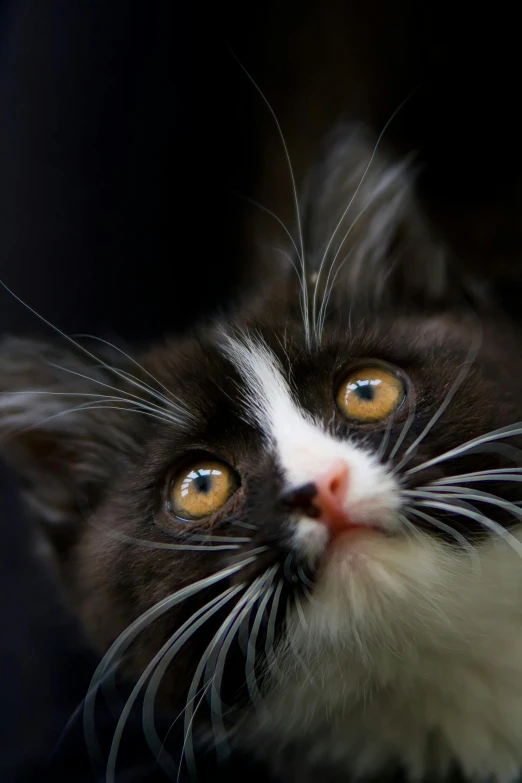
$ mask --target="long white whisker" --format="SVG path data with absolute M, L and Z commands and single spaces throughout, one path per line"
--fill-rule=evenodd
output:
M 329 302 L 334 289 L 336 281 L 345 265 L 352 255 L 353 249 L 351 249 L 338 266 L 330 282 L 330 276 L 333 270 L 337 254 L 334 257 L 330 266 L 328 273 L 322 300 L 317 319 L 317 324 L 315 328 L 316 337 L 318 340 L 322 333 L 326 319 Z M 357 216 L 356 220 L 359 218 L 370 205 L 366 205 L 368 206 Z M 348 235 L 348 231 L 342 240 L 343 244 Z
M 417 396 L 413 384 L 408 383 L 407 396 L 409 403 L 410 409 L 401 431 L 389 455 L 388 462 L 391 463 L 405 439 L 415 418 L 417 403 Z
M 181 412 L 185 415 L 185 408 L 182 404 L 181 401 L 172 394 L 170 398 L 154 389 L 148 384 L 142 381 L 141 381 L 132 374 L 122 369 L 118 369 L 121 378 L 126 381 L 143 390 L 146 395 L 159 401 L 163 405 L 160 407 L 166 408 L 175 412 Z
M 256 705 L 261 701 L 261 694 L 257 682 L 255 668 L 257 638 L 269 599 L 274 594 L 275 588 L 272 584 L 279 566 L 274 566 L 268 579 L 266 591 L 260 602 L 248 640 L 245 664 L 245 675 L 249 696 L 253 704 Z
M 458 474 L 435 480 L 425 486 L 437 486 L 440 484 L 447 485 L 454 484 L 456 485 L 475 482 L 489 482 L 508 481 L 518 482 L 522 481 L 522 468 L 503 468 L 499 469 L 493 469 L 482 471 L 478 471 L 462 474 Z
M 342 238 L 333 257 L 329 269 L 325 286 L 325 291 L 319 312 L 318 325 L 318 330 L 317 339 L 323 328 L 326 315 L 326 309 L 337 278 L 344 265 L 351 255 L 351 250 L 339 265 L 330 284 L 329 285 L 330 276 L 335 266 L 335 263 L 346 240 L 359 220 L 364 214 L 374 203 L 381 194 L 378 189 L 370 201 L 362 208 L 349 227 Z
M 97 739 L 95 729 L 95 704 L 98 688 L 105 674 L 115 659 L 124 653 L 141 631 L 174 606 L 203 590 L 236 573 L 246 566 L 255 561 L 256 557 L 251 556 L 181 589 L 159 601 L 141 615 L 122 632 L 116 641 L 112 644 L 95 671 L 84 701 L 83 719 L 84 733 L 88 750 L 93 761 L 99 765 L 101 760 L 103 765 L 103 757 Z
M 226 732 L 223 719 L 222 702 L 220 694 L 228 652 L 235 636 L 241 625 L 247 621 L 257 601 L 263 594 L 265 585 L 271 572 L 267 570 L 263 575 L 257 578 L 252 585 L 252 591 L 249 597 L 245 599 L 244 606 L 236 616 L 220 646 L 215 663 L 211 658 L 207 663 L 207 668 L 214 672 L 211 678 L 212 682 L 210 693 L 211 718 L 214 738 L 220 740 L 215 743 L 218 760 L 222 760 L 228 755 L 228 744 L 226 740 Z
M 119 377 L 122 377 L 119 370 L 106 363 L 79 343 L 65 333 L 40 314 L 33 308 L 25 302 L 0 279 L 0 285 L 16 300 L 24 307 L 55 332 L 71 344 L 85 355 L 92 359 L 97 363 L 114 373 Z M 183 407 L 182 411 L 185 417 L 192 418 L 192 414 Z M 135 381 L 133 385 L 138 385 Z
M 164 417 L 177 424 L 183 424 L 183 421 L 176 417 L 168 410 L 164 406 L 160 406 L 131 393 L 125 391 L 126 399 L 136 401 L 135 404 L 138 404 L 149 410 L 161 413 Z M 85 380 L 107 388 L 118 393 L 118 398 L 123 400 L 124 396 L 119 388 L 111 385 L 99 380 L 65 367 L 48 362 L 49 365 L 55 368 L 81 378 Z M 169 404 L 169 408 L 172 408 L 172 404 Z
M 171 755 L 166 750 L 167 741 L 170 733 L 179 719 L 184 715 L 187 705 L 178 714 L 172 721 L 162 741 L 154 730 L 155 736 L 157 743 L 151 750 L 155 753 L 157 764 L 161 765 L 172 780 L 179 774 L 180 764 L 175 762 Z M 198 703 L 194 712 L 194 717 L 206 694 L 211 684 L 207 684 L 202 686 L 196 693 L 190 703 L 193 704 L 198 696 L 202 693 L 202 696 Z M 167 754 L 169 761 L 164 767 L 162 763 L 163 754 Z M 185 743 L 184 741 L 180 758 L 183 758 Z M 143 722 L 144 732 L 145 730 L 145 725 Z
M 418 87 L 411 91 L 395 110 L 385 124 L 377 139 L 367 165 L 355 190 L 347 206 L 341 216 L 328 242 L 320 263 L 314 289 L 312 309 L 313 324 L 314 332 L 316 324 L 315 318 L 317 294 L 319 282 L 323 267 L 332 243 L 336 235 L 356 197 L 361 187 L 372 164 L 382 139 L 389 126 L 400 111 L 418 89 Z
M 304 245 L 299 203 L 296 183 L 293 169 L 286 141 L 277 117 L 270 103 L 256 82 L 232 50 L 230 50 L 232 55 L 238 64 L 258 93 L 267 107 L 273 119 L 279 135 L 284 151 L 288 167 L 291 183 L 297 223 L 300 251 L 300 258 L 302 270 L 301 285 L 301 291 L 303 299 L 303 308 L 307 316 L 304 322 L 306 344 L 310 346 L 310 328 L 308 312 L 308 292 L 306 278 L 306 271 Z
M 28 394 L 58 395 L 58 396 L 88 398 L 93 402 L 99 402 L 100 406 L 96 406 L 86 403 L 85 405 L 59 412 L 56 415 L 67 412 L 82 410 L 102 409 L 105 408 L 111 409 L 130 410 L 147 412 L 154 418 L 161 420 L 170 425 L 180 423 L 166 409 L 146 402 L 140 402 L 139 399 L 132 394 L 130 399 L 122 395 L 107 395 L 90 393 L 58 392 L 35 391 Z M 125 405 L 132 406 L 131 408 L 112 408 L 104 403 L 117 402 Z M 26 392 L 9 392 L 14 398 L 19 394 L 23 394 Z M 40 420 L 37 424 L 44 423 L 55 416 L 52 416 L 44 420 Z
M 234 551 L 240 548 L 239 544 L 231 545 L 233 544 L 173 544 L 161 542 L 155 542 L 144 539 L 139 539 L 110 528 L 97 522 L 95 523 L 91 522 L 100 532 L 114 539 L 122 542 L 147 548 L 160 549 L 165 549 L 179 551 Z
M 435 528 L 451 536 L 459 545 L 463 549 L 468 553 L 473 561 L 473 567 L 475 571 L 480 571 L 480 559 L 474 546 L 458 531 L 431 515 L 411 506 L 406 506 L 405 511 L 427 522 Z
M 490 432 L 472 439 L 465 443 L 425 462 L 406 471 L 405 475 L 411 475 L 439 463 L 453 458 L 476 449 L 483 444 L 489 444 L 494 441 L 500 440 L 505 437 L 513 437 L 518 435 L 522 435 L 522 423 L 518 423 L 513 425 L 509 425 Z
M 276 247 L 272 247 L 271 249 L 283 255 L 287 260 L 294 270 L 299 280 L 301 280 L 301 275 L 294 261 L 288 252 L 281 248 Z M 306 324 L 307 322 L 307 314 L 305 310 L 305 303 L 303 298 L 301 295 L 300 300 L 300 311 L 303 319 L 303 323 Z
M 432 488 L 427 484 L 424 491 L 420 490 L 406 491 L 406 493 L 419 494 L 430 497 L 433 496 L 440 497 L 465 499 L 477 501 L 496 506 L 512 514 L 516 517 L 522 519 L 522 510 L 518 506 L 511 502 L 489 493 L 475 489 L 469 489 L 461 487 L 439 485 Z
M 130 355 L 114 344 L 104 339 L 94 335 L 84 334 L 79 334 L 75 337 L 91 339 L 106 345 L 119 353 L 129 360 L 150 378 L 158 386 L 164 389 L 170 397 L 167 397 L 159 393 L 158 390 L 127 372 L 118 368 L 120 372 L 137 382 L 142 384 L 148 391 L 169 405 L 172 405 L 172 401 L 178 406 L 179 400 L 166 385 L 160 381 Z
M 396 471 L 402 469 L 412 457 L 415 451 L 448 407 L 456 394 L 464 382 L 479 352 L 482 342 L 482 331 L 480 330 L 474 337 L 466 358 L 456 378 L 438 409 L 428 422 L 420 434 L 407 449 L 403 457 L 396 467 Z
M 163 663 L 168 654 L 167 665 L 187 640 L 220 608 L 242 589 L 244 585 L 238 585 L 227 588 L 222 595 L 214 598 L 197 611 L 185 622 L 176 631 L 161 648 L 141 674 L 126 702 L 118 721 L 115 729 L 108 758 L 105 783 L 114 783 L 117 757 L 123 731 L 134 704 L 146 682 L 159 664 Z M 160 680 L 155 682 L 154 699 L 160 682 L 166 667 L 162 666 Z M 168 764 L 165 753 L 162 766 Z M 168 770 L 172 773 L 172 760 Z M 152 721 L 153 719 L 153 705 L 152 707 Z
M 178 423 L 164 408 L 145 402 L 139 402 L 140 399 L 132 395 L 131 398 L 126 398 L 123 394 L 117 395 L 107 395 L 95 393 L 75 392 L 53 392 L 42 390 L 23 390 L 25 391 L 7 392 L 0 392 L 0 394 L 6 397 L 12 397 L 11 402 L 4 403 L 2 407 L 7 408 L 11 407 L 16 409 L 19 405 L 17 397 L 21 395 L 27 395 L 32 396 L 36 395 L 66 397 L 86 398 L 93 402 L 100 402 L 100 407 L 105 407 L 102 403 L 117 402 L 133 406 L 135 409 L 139 409 L 156 414 L 161 418 L 168 423 Z M 81 406 L 70 410 L 76 411 L 90 408 Z M 38 421 L 38 425 L 54 417 L 54 416 Z M 61 410 L 57 415 L 66 412 Z M 11 417 L 16 419 L 16 413 Z
M 314 676 L 310 670 L 296 646 L 294 638 L 292 634 L 288 634 L 287 642 L 292 651 L 292 655 L 296 658 L 302 669 L 307 680 L 316 692 L 320 694 L 320 689 Z M 296 607 L 298 611 L 299 619 L 302 626 L 305 631 L 307 630 L 307 625 L 298 594 L 295 594 L 296 603 Z M 287 616 L 289 611 L 289 605 L 287 608 Z
M 470 518 L 497 535 L 505 541 L 521 558 L 522 556 L 522 545 L 515 536 L 498 524 L 475 509 L 468 507 L 463 501 L 455 500 L 451 503 L 448 503 L 437 500 L 424 500 L 417 501 L 417 505 L 435 508 L 464 516 Z
M 297 573 L 300 580 L 305 586 L 312 589 L 315 586 L 313 582 L 307 577 L 305 573 L 302 565 L 300 564 L 297 568 Z
M 203 692 L 195 708 L 191 712 L 191 716 L 185 728 L 184 740 L 180 756 L 179 765 L 175 783 L 179 783 L 183 762 L 183 758 L 185 757 L 191 778 L 195 780 L 196 770 L 195 760 L 192 745 L 192 725 L 198 711 L 211 685 L 211 681 L 202 686 L 198 693 L 202 690 Z M 196 697 L 196 695 L 186 703 L 185 712 L 189 706 L 192 707 Z M 188 760 L 190 757 L 190 763 Z
M 299 617 L 301 625 L 306 633 L 308 629 L 308 623 L 307 623 L 300 596 L 298 592 L 294 592 L 294 598 L 296 607 Z
M 256 556 L 268 550 L 269 547 L 266 545 L 261 545 L 263 546 L 256 547 L 252 549 L 247 550 L 244 554 L 251 556 Z
M 280 579 L 275 589 L 267 625 L 267 630 L 265 640 L 265 654 L 268 666 L 273 673 L 277 671 L 277 666 L 275 658 L 274 649 L 275 629 L 276 621 L 280 603 L 282 591 L 284 587 L 284 581 Z
M 257 531 L 258 530 L 258 526 L 241 521 L 237 520 L 232 520 L 232 524 L 236 526 L 242 527 L 253 531 Z
M 241 536 L 242 537 L 212 535 L 213 534 L 201 535 L 183 531 L 178 533 L 174 533 L 174 535 L 179 535 L 180 538 L 191 541 L 195 541 L 207 543 L 211 542 L 220 543 L 232 543 L 236 544 L 243 543 L 249 543 L 252 539 L 251 537 Z
M 280 226 L 283 230 L 290 241 L 299 261 L 302 263 L 301 255 L 296 243 L 290 231 L 281 219 L 272 211 L 254 199 L 243 194 L 236 193 L 236 195 L 244 200 L 260 209 L 274 219 Z
M 118 395 L 107 395 L 99 393 L 75 392 L 53 392 L 45 390 L 25 390 L 21 391 L 12 391 L 0 392 L 0 396 L 12 397 L 13 407 L 16 407 L 17 398 L 22 395 L 36 396 L 35 395 L 66 397 L 90 398 L 92 401 L 105 402 L 118 402 L 125 403 L 139 407 L 145 410 L 155 411 L 167 417 L 169 412 L 165 408 L 150 403 L 146 401 L 139 402 L 140 398 L 132 394 L 129 399 L 122 394 Z
M 388 421 L 386 425 L 384 433 L 376 456 L 379 461 L 382 461 L 383 457 L 388 445 L 392 427 L 393 427 L 393 416 L 391 416 Z
M 0 438 L 0 442 L 18 435 L 47 423 L 53 420 L 72 413 L 80 411 L 103 410 L 115 410 L 124 411 L 132 413 L 136 413 L 153 418 L 167 424 L 171 424 L 171 421 L 160 416 L 155 415 L 139 409 L 119 406 L 99 405 L 82 405 L 61 411 L 38 421 L 17 429 L 11 430 L 5 434 L 3 438 Z
M 230 627 L 244 606 L 249 600 L 253 591 L 258 587 L 255 581 L 247 590 L 245 594 L 237 602 L 227 617 L 220 626 L 202 655 L 195 672 L 187 696 L 187 707 L 185 711 L 185 735 L 184 752 L 186 765 L 192 776 L 196 778 L 196 769 L 191 734 L 191 730 L 195 712 L 192 708 L 194 694 L 198 690 L 200 681 L 206 670 L 209 659 L 214 652 L 223 642 Z M 211 687 L 213 678 L 205 676 L 205 682 Z M 180 762 L 180 771 L 182 763 L 182 756 Z
M 411 511 L 410 507 L 403 506 L 405 514 L 397 513 L 397 517 L 403 526 L 408 529 L 412 536 L 422 543 L 422 536 L 421 532 L 417 529 L 414 523 L 407 517 L 407 513 Z

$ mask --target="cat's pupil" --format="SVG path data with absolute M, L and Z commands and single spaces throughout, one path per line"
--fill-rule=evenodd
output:
M 210 492 L 212 485 L 212 477 L 205 475 L 198 475 L 193 481 L 195 490 L 200 493 L 207 494 Z
M 373 401 L 375 396 L 375 389 L 369 383 L 368 385 L 360 386 L 358 385 L 355 390 L 356 395 L 363 401 Z

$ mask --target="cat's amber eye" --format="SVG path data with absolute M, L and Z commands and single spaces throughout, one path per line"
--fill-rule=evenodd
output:
M 405 395 L 404 385 L 400 378 L 384 367 L 367 365 L 351 370 L 338 387 L 336 395 L 336 402 L 340 411 L 346 418 L 359 423 L 374 423 L 384 420 L 396 411 L 404 401 Z
M 170 484 L 168 501 L 171 510 L 179 519 L 191 521 L 202 519 L 218 511 L 238 488 L 239 484 L 238 476 L 230 466 L 223 462 L 216 460 L 209 459 L 198 461 L 175 474 Z

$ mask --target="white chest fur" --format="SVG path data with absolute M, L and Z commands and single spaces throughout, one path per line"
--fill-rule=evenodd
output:
M 330 564 L 316 588 L 313 600 L 291 615 L 285 644 L 278 651 L 278 671 L 272 676 L 266 699 L 266 711 L 257 716 L 282 741 L 298 741 L 310 754 L 354 775 L 375 773 L 395 760 L 404 764 L 412 780 L 434 780 L 456 762 L 471 780 L 513 782 L 522 772 L 522 562 L 518 553 L 503 540 L 490 540 L 477 547 L 476 556 L 456 552 L 421 534 L 414 540 L 368 540 L 351 556 Z

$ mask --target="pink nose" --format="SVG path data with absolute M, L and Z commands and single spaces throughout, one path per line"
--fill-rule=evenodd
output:
M 313 499 L 313 504 L 319 512 L 315 520 L 322 523 L 334 534 L 341 532 L 351 526 L 350 518 L 345 510 L 346 495 L 349 482 L 349 470 L 344 460 L 338 460 L 331 466 L 327 472 L 313 482 L 317 491 Z

